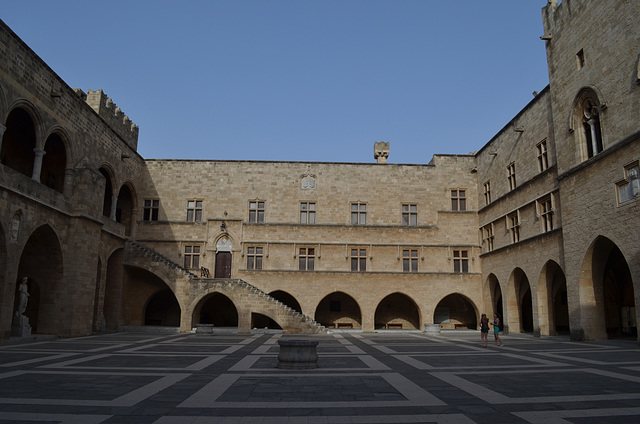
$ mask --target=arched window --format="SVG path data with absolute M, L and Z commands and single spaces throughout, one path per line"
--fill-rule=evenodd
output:
M 603 107 L 595 90 L 591 88 L 584 88 L 575 99 L 572 128 L 576 136 L 582 160 L 586 160 L 598 154 L 603 151 L 603 141 L 601 123 L 601 118 Z

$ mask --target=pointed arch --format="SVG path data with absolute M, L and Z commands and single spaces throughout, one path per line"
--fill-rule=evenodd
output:
M 328 328 L 362 328 L 362 323 L 361 308 L 355 299 L 347 293 L 341 292 L 333 292 L 324 297 L 319 303 L 315 312 L 315 320 Z
M 453 293 L 446 296 L 439 301 L 434 312 L 434 323 L 443 325 L 446 324 L 454 329 L 462 328 L 467 329 L 476 329 L 479 321 L 479 313 L 475 304 L 467 297 L 459 293 Z
M 413 329 L 419 329 L 421 320 L 420 311 L 415 301 L 409 296 L 401 292 L 397 292 L 388 295 L 380 301 L 376 309 L 374 317 L 374 325 L 376 329 L 390 328 Z

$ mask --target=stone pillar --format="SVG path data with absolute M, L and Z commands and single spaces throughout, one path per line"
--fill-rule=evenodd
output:
M 63 189 L 63 194 L 68 197 L 71 197 L 73 193 L 73 186 L 75 173 L 74 169 L 70 168 L 66 168 L 68 169 L 65 169 L 65 175 Z
M 3 137 L 5 130 L 6 132 L 6 126 L 0 124 L 0 150 L 1 152 L 2 142 Z
M 117 196 L 112 196 L 112 202 L 111 204 L 110 219 L 116 222 L 117 199 L 118 200 Z
M 47 152 L 41 149 L 35 148 L 33 150 L 35 154 L 34 161 L 32 179 L 33 180 L 37 182 L 40 182 L 40 177 L 42 165 L 43 157 L 46 153 Z
M 597 146 L 597 138 L 596 127 L 594 119 L 590 119 L 586 122 L 589 126 L 591 134 L 591 139 L 592 151 L 594 156 L 598 153 L 599 153 Z

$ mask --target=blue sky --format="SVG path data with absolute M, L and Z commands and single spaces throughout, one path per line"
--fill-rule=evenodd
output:
M 389 163 L 427 163 L 435 153 L 465 154 L 481 148 L 533 98 L 532 91 L 541 91 L 548 83 L 541 11 L 547 0 L 459 0 L 454 2 L 430 0 L 334 0 L 312 1 L 298 0 L 172 1 L 0 0 L 0 16 L 70 87 L 105 91 L 140 128 L 139 151 L 144 158 L 312 161 L 333 162 L 373 162 L 373 142 L 390 141 Z

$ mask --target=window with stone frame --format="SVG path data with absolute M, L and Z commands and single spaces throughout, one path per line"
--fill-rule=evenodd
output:
M 265 223 L 265 201 L 249 201 L 249 223 Z
M 298 258 L 299 260 L 299 271 L 314 271 L 315 255 L 315 248 L 301 247 L 299 250 Z
M 366 203 L 358 202 L 351 202 L 351 225 L 366 225 Z
M 264 248 L 261 246 L 247 246 L 247 270 L 259 270 L 263 269 L 263 256 Z
M 417 226 L 417 204 L 402 204 L 402 226 Z
M 514 190 L 516 187 L 516 178 L 515 163 L 513 162 L 507 166 L 507 175 L 509 190 L 510 191 Z
M 489 205 L 491 202 L 491 188 L 490 181 L 486 181 L 483 186 L 484 190 L 484 195 L 485 205 Z
M 367 248 L 352 248 L 350 251 L 351 271 L 362 272 L 366 271 L 367 253 Z
M 402 260 L 403 268 L 403 272 L 418 272 L 418 249 L 403 249 Z
M 554 210 L 552 198 L 551 196 L 547 196 L 539 201 L 538 203 L 540 219 L 541 219 L 542 229 L 543 232 L 548 232 L 554 229 Z
M 468 254 L 468 250 L 453 250 L 453 257 L 454 273 L 468 273 L 469 271 Z
M 640 168 L 639 161 L 635 161 L 624 167 L 624 178 L 616 183 L 618 195 L 618 204 L 622 204 L 629 201 L 640 197 Z
M 143 209 L 143 221 L 158 221 L 159 209 L 159 199 L 145 199 Z
M 458 189 L 451 189 L 451 203 L 453 211 L 466 211 L 466 191 Z
M 546 139 L 536 145 L 537 154 L 537 158 L 538 168 L 539 172 L 542 172 L 548 169 L 548 159 Z
M 488 253 L 494 250 L 494 232 L 493 223 L 491 223 L 483 227 L 484 237 L 486 243 L 486 247 Z
M 203 201 L 199 200 L 187 200 L 187 222 L 202 222 Z
M 184 260 L 184 268 L 189 269 L 200 269 L 200 261 L 201 245 L 184 245 L 184 255 L 183 253 Z
M 520 222 L 519 211 L 515 211 L 507 216 L 507 221 L 508 227 L 511 237 L 512 243 L 516 243 L 520 241 Z
M 300 224 L 315 224 L 316 220 L 315 221 L 316 215 L 316 202 L 300 202 Z
M 603 151 L 603 140 L 600 116 L 605 106 L 600 103 L 597 92 L 591 88 L 584 88 L 578 95 L 575 100 L 570 129 L 575 135 L 582 159 L 586 160 L 598 154 Z

